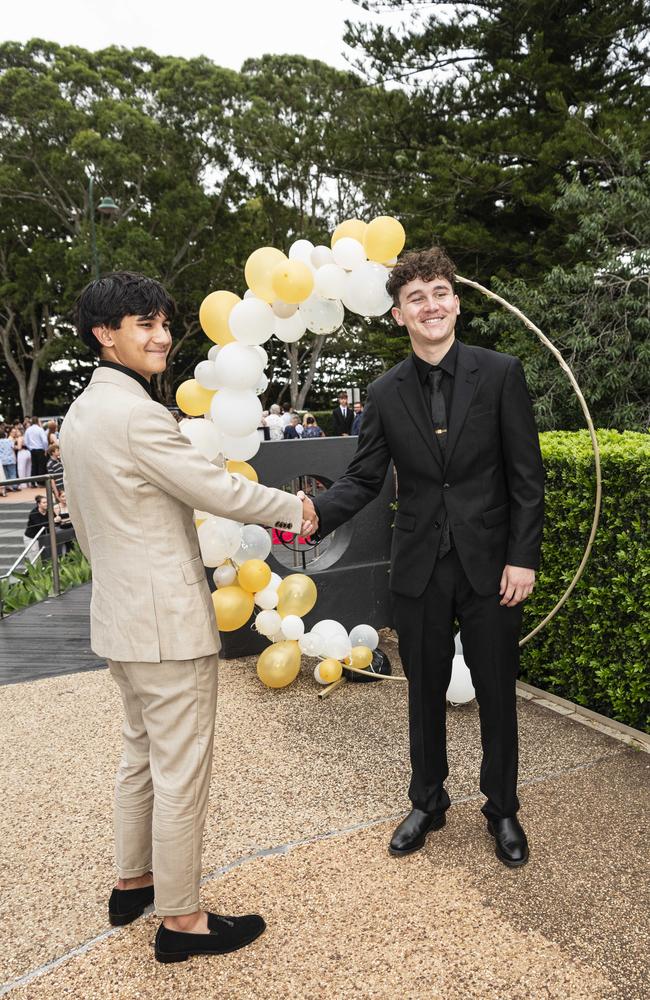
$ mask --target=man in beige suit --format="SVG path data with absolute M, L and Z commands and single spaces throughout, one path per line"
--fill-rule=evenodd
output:
M 192 954 L 229 952 L 252 942 L 266 927 L 260 916 L 224 917 L 202 911 L 199 902 L 202 839 L 210 781 L 216 700 L 219 637 L 193 519 L 194 508 L 240 521 L 305 532 L 310 529 L 300 499 L 232 475 L 206 460 L 182 434 L 173 416 L 150 396 L 149 378 L 165 369 L 175 304 L 158 281 L 119 271 L 87 285 L 76 304 L 79 336 L 101 357 L 88 386 L 70 407 L 62 428 L 61 441 L 68 505 L 80 546 L 92 565 L 91 644 L 95 654 L 106 658 L 124 704 L 123 755 L 116 779 L 114 817 L 118 881 L 108 905 L 111 924 L 129 924 L 153 899 L 162 921 L 156 936 L 156 957 L 161 961 L 180 961 Z

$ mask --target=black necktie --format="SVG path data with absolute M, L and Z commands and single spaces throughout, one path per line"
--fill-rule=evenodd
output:
M 443 462 L 446 454 L 447 418 L 445 399 L 442 390 L 443 371 L 439 369 L 431 369 L 427 375 L 430 391 L 430 406 L 433 430 L 441 450 Z M 448 516 L 445 514 L 438 553 L 439 560 L 449 553 L 452 547 Z

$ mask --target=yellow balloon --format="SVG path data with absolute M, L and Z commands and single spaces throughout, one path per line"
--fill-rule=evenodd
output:
M 277 298 L 284 302 L 292 304 L 305 301 L 312 293 L 314 286 L 313 274 L 307 264 L 301 261 L 288 259 L 276 266 L 272 273 L 272 286 Z
M 199 318 L 202 329 L 211 340 L 222 346 L 235 340 L 230 331 L 228 321 L 230 313 L 236 304 L 241 301 L 240 297 L 234 293 L 222 289 L 211 293 L 203 300 L 199 312 Z
M 211 594 L 219 630 L 225 632 L 237 630 L 245 624 L 252 615 L 254 608 L 254 596 L 236 585 L 221 587 Z
M 348 237 L 356 239 L 363 244 L 365 232 L 367 228 L 367 224 L 361 220 L 355 218 L 346 220 L 339 224 L 334 231 L 331 238 L 331 247 L 333 248 L 336 242 L 343 237 Z
M 275 268 L 287 261 L 285 254 L 273 247 L 262 247 L 253 252 L 249 257 L 245 266 L 245 278 L 248 286 L 255 296 L 269 303 L 273 302 L 277 297 L 273 289 L 272 276 Z
M 243 476 L 251 481 L 255 482 L 259 481 L 258 476 L 254 468 L 248 463 L 244 461 L 232 460 L 227 460 L 226 467 L 228 472 L 232 474 L 238 474 Z
M 389 260 L 399 254 L 403 248 L 406 240 L 406 234 L 403 226 L 395 217 L 381 216 L 372 220 L 367 226 L 363 240 L 363 244 L 369 259 L 374 261 L 381 262 Z
M 278 589 L 279 600 L 277 610 L 281 617 L 288 615 L 296 615 L 303 618 L 315 605 L 317 598 L 317 590 L 314 581 L 308 576 L 304 574 L 291 574 L 283 579 Z
M 267 686 L 271 688 L 280 688 L 288 685 L 296 678 L 300 670 L 301 661 L 300 650 L 297 641 L 288 640 L 275 643 L 263 651 L 258 660 L 257 671 L 259 679 Z
M 357 646 L 352 648 L 350 655 L 346 658 L 345 662 L 346 664 L 358 669 L 366 669 L 372 662 L 373 655 L 371 650 L 365 646 Z
M 342 665 L 337 659 L 329 658 L 322 661 L 319 665 L 319 671 L 321 679 L 327 683 L 332 683 L 340 679 L 342 675 Z
M 199 416 L 204 414 L 209 410 L 212 399 L 215 394 L 214 390 L 208 390 L 201 385 L 193 378 L 182 383 L 178 388 L 176 392 L 176 402 L 180 409 L 185 413 L 191 416 Z
M 266 588 L 271 581 L 271 577 L 272 573 L 270 567 L 263 561 L 259 559 L 249 559 L 242 564 L 239 570 L 237 579 L 241 588 L 249 593 L 253 594 Z

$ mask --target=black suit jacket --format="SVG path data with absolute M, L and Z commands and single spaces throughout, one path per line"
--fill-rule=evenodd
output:
M 435 565 L 444 515 L 448 515 L 459 559 L 474 590 L 483 595 L 497 593 L 504 565 L 538 568 L 543 523 L 544 475 L 537 429 L 521 363 L 516 357 L 459 343 L 445 460 L 431 428 L 431 418 L 412 355 L 369 386 L 357 451 L 344 476 L 316 500 L 321 535 L 326 535 L 351 517 L 380 493 L 391 458 L 398 474 L 399 500 L 394 522 L 390 582 L 391 590 L 406 596 L 421 596 Z
M 344 434 L 351 434 L 351 430 L 354 417 L 354 413 L 351 407 L 347 407 L 347 412 L 344 419 L 339 405 L 332 411 L 333 423 L 333 436 L 340 436 Z

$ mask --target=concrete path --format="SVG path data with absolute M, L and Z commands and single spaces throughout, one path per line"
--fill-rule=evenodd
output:
M 531 839 L 531 861 L 523 870 L 509 871 L 498 862 L 480 812 L 478 719 L 475 705 L 449 711 L 451 809 L 445 829 L 430 836 L 424 850 L 406 859 L 389 858 L 385 845 L 396 822 L 407 808 L 406 686 L 394 684 L 348 685 L 322 702 L 307 667 L 293 686 L 277 693 L 261 687 L 250 659 L 222 663 L 215 763 L 204 848 L 204 906 L 223 912 L 260 911 L 269 929 L 252 947 L 231 955 L 162 967 L 153 960 L 152 943 L 158 921 L 152 913 L 125 929 L 109 929 L 105 906 L 113 878 L 111 822 L 112 779 L 119 758 L 119 697 L 107 671 L 91 671 L 0 688 L 2 824 L 0 846 L 2 872 L 0 992 L 18 1000 L 69 1000 L 215 998 L 222 1000 L 474 1000 L 642 1000 L 648 996 L 648 852 L 650 756 L 528 700 L 520 702 L 522 819 Z M 395 647 L 389 638 L 381 644 L 398 665 Z

